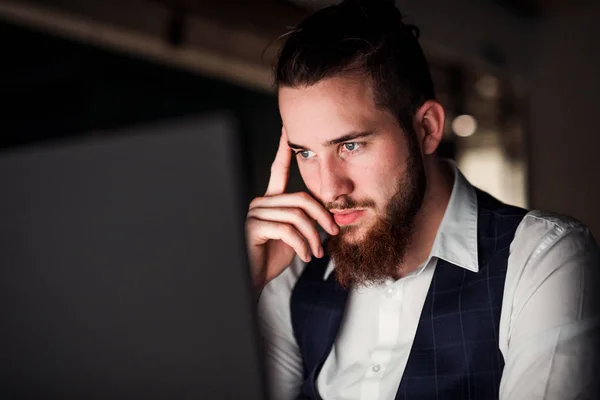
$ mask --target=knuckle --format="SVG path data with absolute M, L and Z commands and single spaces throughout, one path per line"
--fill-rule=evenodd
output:
M 308 200 L 311 199 L 310 195 L 308 193 L 304 192 L 298 192 L 298 196 L 304 200 Z
M 291 209 L 290 212 L 297 220 L 299 219 L 303 219 L 304 215 L 304 212 L 301 210 L 297 208 L 293 208 L 295 209 Z
M 298 248 L 299 248 L 304 251 L 310 251 L 308 244 L 303 240 L 299 237 L 298 237 L 296 241 Z
M 263 197 L 257 197 L 252 200 L 249 205 L 249 209 L 251 209 L 255 208 L 263 201 Z
M 291 226 L 286 224 L 287 225 L 283 225 L 283 232 L 284 232 L 286 236 L 295 236 L 295 230 Z
M 286 224 L 282 227 L 283 231 L 286 235 L 293 235 L 294 233 L 294 228 Z
M 245 225 L 247 230 L 251 230 L 255 229 L 259 222 L 255 217 L 251 216 L 247 216 L 245 223 Z

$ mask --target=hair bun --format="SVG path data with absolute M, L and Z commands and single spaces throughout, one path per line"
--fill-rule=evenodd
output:
M 343 0 L 338 6 L 344 8 L 348 7 L 356 10 L 358 19 L 365 20 L 366 24 L 372 24 L 378 26 L 383 29 L 397 29 L 404 34 L 406 34 L 418 39 L 420 35 L 419 29 L 414 25 L 405 23 L 403 15 L 396 6 L 394 0 Z
M 355 7 L 359 7 L 363 9 L 382 9 L 390 11 L 392 7 L 397 13 L 400 13 L 395 4 L 395 0 L 344 0 L 338 5 L 342 6 L 346 5 L 350 5 Z

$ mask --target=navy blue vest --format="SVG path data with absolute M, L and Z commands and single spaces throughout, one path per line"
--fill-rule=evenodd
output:
M 497 399 L 504 362 L 502 354 L 499 349 L 499 325 L 509 248 L 519 224 L 527 211 L 519 208 L 503 204 L 486 193 L 476 189 L 478 205 L 478 255 L 479 271 L 475 273 L 442 260 L 438 261 L 424 305 L 409 358 L 396 395 L 396 399 Z M 294 288 L 291 298 L 291 315 L 294 334 L 303 358 L 304 380 L 298 399 L 321 399 L 316 387 L 316 379 L 334 343 L 342 319 L 348 292 L 338 285 L 332 273 L 325 282 L 323 278 L 329 259 L 326 257 L 314 260 L 307 265 Z

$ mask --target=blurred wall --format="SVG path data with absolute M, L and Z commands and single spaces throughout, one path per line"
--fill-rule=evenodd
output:
M 246 189 L 251 198 L 264 190 L 270 167 L 270 155 L 277 143 L 277 133 L 281 125 L 276 100 L 273 94 L 154 62 L 134 56 L 50 35 L 36 30 L 0 22 L 0 40 L 4 58 L 0 66 L 2 72 L 0 82 L 3 96 L 9 100 L 0 109 L 0 154 L 15 147 L 41 144 L 91 135 L 110 135 L 113 130 L 191 115 L 225 111 L 234 117 L 238 125 L 243 146 L 251 150 L 245 152 L 248 177 Z M 269 147 L 269 156 L 265 157 L 265 147 Z M 270 144 L 265 146 L 265 136 Z
M 590 1 L 556 11 L 554 15 L 542 15 L 535 19 L 519 18 L 493 1 L 441 0 L 423 0 L 418 2 L 396 0 L 400 10 L 421 28 L 424 44 L 454 57 L 483 66 L 493 72 L 509 76 L 526 99 L 525 117 L 528 124 L 525 130 L 527 147 L 526 152 L 528 168 L 527 193 L 529 207 L 562 213 L 578 218 L 588 225 L 596 237 L 600 237 L 600 121 L 600 23 L 600 1 Z
M 565 11 L 559 16 L 545 16 L 537 20 L 520 18 L 492 0 L 423 0 L 419 1 L 397 0 L 397 4 L 406 17 L 421 28 L 424 47 L 433 52 L 476 64 L 513 80 L 521 94 L 526 93 L 528 109 L 524 111 L 529 122 L 526 130 L 528 169 L 528 203 L 533 207 L 569 214 L 588 224 L 596 234 L 600 236 L 600 188 L 596 175 L 600 170 L 600 161 L 595 158 L 599 140 L 596 119 L 596 109 L 600 104 L 600 29 L 595 22 L 600 19 L 600 4 L 576 11 Z M 126 74 L 118 74 L 106 79 L 113 83 L 122 80 L 112 90 L 106 81 L 94 87 L 95 98 L 109 99 L 111 91 L 126 86 L 133 92 L 145 93 L 141 100 L 134 101 L 121 94 L 115 95 L 110 112 L 122 115 L 143 110 L 144 117 L 166 116 L 176 110 L 189 112 L 207 109 L 206 104 L 233 107 L 243 126 L 252 126 L 246 134 L 253 171 L 252 195 L 259 195 L 265 189 L 279 133 L 279 119 L 275 98 L 270 94 L 211 82 L 192 87 L 188 82 L 204 80 L 197 75 L 189 80 L 174 79 L 159 85 L 159 74 L 147 79 L 133 78 L 131 69 L 129 79 L 123 79 Z M 159 59 L 155 53 L 181 61 L 178 65 L 189 67 L 189 60 L 196 60 L 213 72 L 217 70 L 238 76 L 239 68 L 226 68 L 237 56 L 233 55 L 225 62 L 215 63 L 206 51 L 194 58 L 190 49 L 165 47 L 159 34 L 168 15 L 167 11 L 161 9 L 149 14 L 130 7 L 129 13 L 115 13 L 107 0 L 104 14 L 96 10 L 98 19 L 118 16 L 118 21 L 110 19 L 112 26 L 119 22 L 146 33 L 143 50 Z M 9 94 L 15 105 L 21 98 L 27 105 L 41 101 L 33 91 L 26 95 L 24 86 L 13 85 L 14 92 Z M 190 21 L 190 37 L 197 41 L 203 38 L 209 41 L 217 35 L 199 34 L 209 21 Z M 253 54 L 267 42 L 263 38 L 244 42 L 237 46 L 220 46 L 230 50 L 242 48 Z M 244 82 L 267 86 L 268 70 L 263 66 Z M 100 118 L 97 107 L 78 114 L 73 111 L 82 105 L 76 101 L 67 108 L 79 118 Z M 292 169 L 291 190 L 300 190 L 303 186 L 296 169 Z M 10 49 L 14 38 L 4 34 L 4 49 Z M 237 41 L 245 36 L 236 31 L 224 39 Z M 96 29 L 96 36 L 107 39 L 106 26 Z M 106 78 L 103 68 L 94 68 L 93 73 Z M 60 129 L 73 129 L 73 119 L 64 120 L 67 126 Z M 78 32 L 94 37 L 92 28 Z M 183 100 L 178 91 L 182 86 L 187 94 Z M 7 82 L 15 78 L 11 75 L 3 74 Z M 223 91 L 220 95 L 212 95 L 212 90 Z M 130 38 L 133 31 L 119 37 Z M 220 33 L 229 31 L 233 27 L 227 26 Z M 140 15 L 155 16 L 140 20 Z M 35 122 L 23 118 L 20 123 Z M 1 3 L 8 11 L 7 4 L 5 0 Z M 78 2 L 62 0 L 64 4 Z M 13 6 L 21 1 L 9 1 Z M 135 2 L 135 6 L 149 5 Z M 89 90 L 78 87 L 89 95 Z
M 529 73 L 530 123 L 528 146 L 530 176 L 530 203 L 533 207 L 567 213 L 588 224 L 596 238 L 600 237 L 600 26 L 600 3 L 560 16 L 548 17 L 537 24 L 531 46 L 531 65 Z
M 416 24 L 421 29 L 421 41 L 424 47 L 431 52 L 486 68 L 491 73 L 510 74 L 513 79 L 524 80 L 529 40 L 533 25 L 528 21 L 519 17 L 494 0 L 421 0 L 417 1 L 405 0 L 395 0 L 398 7 L 408 21 Z

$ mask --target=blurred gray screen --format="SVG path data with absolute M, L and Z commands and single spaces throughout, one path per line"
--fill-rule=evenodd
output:
M 108 133 L 96 139 L 0 153 L 0 398 L 93 399 L 254 399 L 263 398 L 263 373 L 254 320 L 254 298 L 250 290 L 243 233 L 244 209 L 237 133 L 234 122 L 221 114 Z

